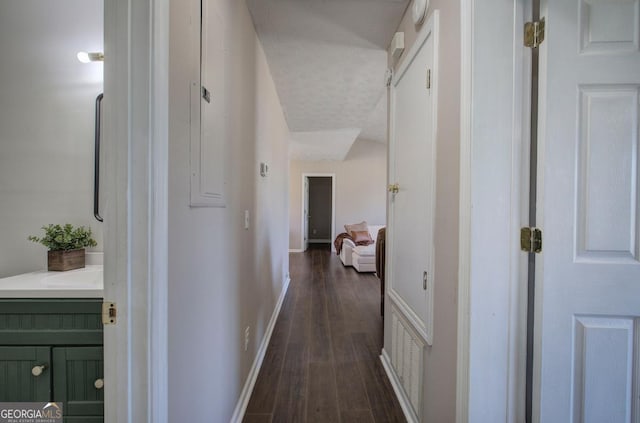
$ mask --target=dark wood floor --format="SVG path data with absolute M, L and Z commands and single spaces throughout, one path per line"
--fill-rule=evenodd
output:
M 330 254 L 328 247 L 316 247 L 304 253 L 290 254 L 291 283 L 276 324 L 266 355 L 244 418 L 245 423 L 288 422 L 344 422 L 406 422 L 379 359 L 382 344 L 382 320 L 380 314 L 380 285 L 373 273 L 358 274 L 354 269 L 343 267 L 337 256 Z

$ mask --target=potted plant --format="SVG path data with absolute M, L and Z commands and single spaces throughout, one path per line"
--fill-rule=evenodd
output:
M 41 243 L 49 249 L 48 254 L 48 271 L 65 271 L 85 267 L 85 247 L 93 247 L 97 245 L 96 241 L 92 237 L 91 229 L 83 226 L 75 228 L 72 224 L 58 225 L 50 224 L 41 228 L 45 231 L 45 236 L 41 238 L 34 236 L 29 236 L 28 239 L 34 242 Z

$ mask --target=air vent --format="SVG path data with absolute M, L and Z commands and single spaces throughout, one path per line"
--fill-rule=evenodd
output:
M 418 420 L 420 415 L 423 378 L 422 364 L 423 362 L 425 345 L 421 339 L 395 307 L 392 307 L 392 338 L 391 361 L 397 376 L 400 381 L 406 397 L 409 401 Z

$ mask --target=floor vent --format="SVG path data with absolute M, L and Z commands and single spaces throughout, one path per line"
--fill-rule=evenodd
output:
M 395 371 L 407 398 L 409 401 L 418 420 L 421 414 L 421 402 L 423 383 L 423 364 L 425 344 L 417 334 L 411 327 L 407 320 L 403 317 L 395 307 L 392 307 L 391 320 L 392 318 L 392 338 L 391 361 Z

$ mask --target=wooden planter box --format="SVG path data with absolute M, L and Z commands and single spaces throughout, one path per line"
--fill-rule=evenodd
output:
M 85 267 L 85 249 L 78 249 L 74 250 L 66 250 L 48 251 L 48 271 L 66 271 Z

